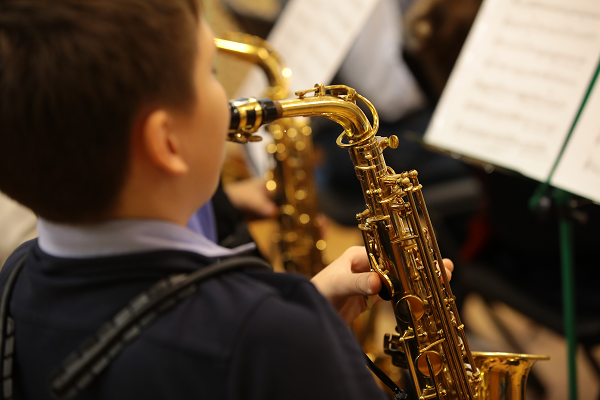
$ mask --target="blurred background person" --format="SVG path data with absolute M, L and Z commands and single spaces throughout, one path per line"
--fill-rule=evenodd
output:
M 31 211 L 12 200 L 0 192 L 0 266 L 3 265 L 7 258 L 12 252 L 16 248 L 22 243 L 37 236 L 36 221 L 36 217 Z

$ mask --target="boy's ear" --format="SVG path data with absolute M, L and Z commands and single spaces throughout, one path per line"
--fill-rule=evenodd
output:
M 182 143 L 174 128 L 173 120 L 167 111 L 159 109 L 150 113 L 145 120 L 142 127 L 142 137 L 143 145 L 149 158 L 153 164 L 166 171 L 178 175 L 188 172 L 188 166 L 183 157 L 182 150 Z

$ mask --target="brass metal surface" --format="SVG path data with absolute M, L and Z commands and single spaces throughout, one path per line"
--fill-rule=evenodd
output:
M 324 267 L 323 254 L 326 244 L 321 235 L 319 224 L 319 216 L 316 188 L 313 176 L 314 166 L 314 155 L 311 136 L 312 132 L 307 119 L 289 118 L 282 118 L 275 121 L 268 126 L 268 131 L 274 136 L 274 142 L 267 148 L 275 160 L 275 168 L 267 174 L 267 188 L 272 192 L 279 211 L 280 234 L 273 237 L 275 241 L 279 246 L 285 271 L 302 273 L 308 277 L 312 277 Z
M 477 387 L 479 398 L 483 399 L 506 400 L 519 400 L 524 398 L 526 379 L 533 364 L 539 360 L 549 360 L 548 356 L 489 352 L 473 352 L 475 364 L 482 374 L 482 383 Z
M 275 167 L 266 174 L 267 188 L 272 194 L 278 210 L 279 232 L 273 236 L 273 240 L 279 247 L 281 261 L 286 271 L 297 272 L 312 277 L 324 267 L 323 254 L 326 244 L 320 233 L 316 187 L 314 181 L 314 152 L 312 140 L 312 132 L 307 118 L 287 118 L 283 117 L 274 121 L 268 126 L 268 131 L 273 137 L 274 141 L 267 149 L 274 159 Z M 288 87 L 292 72 L 267 42 L 255 36 L 239 33 L 224 34 L 224 39 L 215 39 L 215 45 L 220 52 L 230 54 L 257 65 L 265 72 L 269 83 L 263 96 L 275 100 L 285 99 L 288 95 Z M 253 135 L 259 128 L 262 123 L 262 111 L 256 100 L 235 103 L 240 113 L 240 125 L 246 128 L 242 131 L 230 133 L 230 137 L 240 142 L 261 140 L 259 136 Z M 248 111 L 253 111 L 256 117 L 253 125 L 248 125 L 247 118 Z
M 342 147 L 347 148 L 359 179 L 367 208 L 357 216 L 373 271 L 378 273 L 383 283 L 382 298 L 392 301 L 398 334 L 386 335 L 384 339 L 384 351 L 391 356 L 393 364 L 407 369 L 419 399 L 461 399 L 522 400 L 528 371 L 534 361 L 548 357 L 501 353 L 471 353 L 445 269 L 437 267 L 443 263 L 424 199 L 416 170 L 398 173 L 386 165 L 382 152 L 388 147 L 394 148 L 398 144 L 396 139 L 377 137 L 378 119 L 376 111 L 370 102 L 348 87 L 316 85 L 313 89 L 297 93 L 298 98 L 278 102 L 281 116 L 324 116 L 340 124 L 345 129 L 336 142 Z M 373 127 L 356 103 L 361 100 L 372 112 Z
M 288 94 L 288 85 L 292 73 L 290 68 L 286 66 L 276 51 L 272 49 L 269 43 L 256 36 L 240 33 L 225 33 L 222 38 L 215 38 L 215 44 L 219 52 L 232 55 L 238 58 L 259 66 L 263 70 L 267 77 L 269 84 L 263 96 L 276 100 L 285 99 Z

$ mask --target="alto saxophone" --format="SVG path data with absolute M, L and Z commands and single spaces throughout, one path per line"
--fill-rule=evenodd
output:
M 267 173 L 267 187 L 274 195 L 274 200 L 277 204 L 280 229 L 273 239 L 278 244 L 284 269 L 290 272 L 299 272 L 311 278 L 324 267 L 322 250 L 327 246 L 321 236 L 317 220 L 318 208 L 316 190 L 313 177 L 314 165 L 314 155 L 311 129 L 306 118 L 283 118 L 270 122 L 268 129 L 275 141 L 266 148 L 275 160 L 275 167 Z M 227 35 L 227 39 L 214 39 L 218 50 L 260 66 L 267 76 L 269 83 L 265 96 L 273 100 L 282 100 L 288 96 L 288 85 L 291 72 L 267 42 L 255 36 L 240 33 Z M 237 133 L 230 136 L 231 140 L 242 143 L 260 140 L 260 136 Z
M 361 185 L 367 208 L 357 216 L 364 240 L 372 270 L 378 274 L 383 284 L 380 296 L 392 302 L 398 334 L 386 335 L 384 339 L 385 352 L 391 355 L 394 364 L 407 369 L 418 398 L 445 400 L 454 399 L 519 400 L 523 399 L 527 375 L 534 361 L 549 358 L 544 356 L 501 353 L 471 353 L 467 339 L 444 268 L 438 268 L 442 260 L 421 190 L 416 171 L 396 173 L 386 165 L 382 151 L 388 147 L 395 148 L 398 144 L 397 137 L 382 138 L 376 136 L 379 123 L 377 113 L 371 103 L 350 87 L 316 85 L 314 89 L 296 93 L 298 98 L 278 102 L 265 99 L 238 100 L 230 102 L 231 116 L 230 134 L 250 134 L 262 124 L 276 118 L 300 116 L 324 116 L 340 124 L 344 129 L 336 141 L 339 146 L 348 149 Z M 358 99 L 372 112 L 373 126 L 356 103 Z

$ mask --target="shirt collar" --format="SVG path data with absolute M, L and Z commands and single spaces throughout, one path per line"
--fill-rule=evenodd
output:
M 119 219 L 97 224 L 81 225 L 70 225 L 58 224 L 39 218 L 37 223 L 39 235 L 38 243 L 42 251 L 53 256 L 65 258 L 86 258 L 119 255 L 131 253 L 159 250 L 183 250 L 197 253 L 205 257 L 216 258 L 234 256 L 254 248 L 256 244 L 250 243 L 231 249 L 220 246 L 203 236 L 194 232 L 189 229 L 170 222 L 155 220 L 129 219 Z

